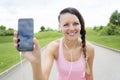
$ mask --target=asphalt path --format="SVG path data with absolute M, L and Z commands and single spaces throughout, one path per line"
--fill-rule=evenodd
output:
M 94 80 L 120 80 L 120 61 L 119 63 L 120 59 L 120 52 L 113 51 L 105 48 L 94 45 L 93 45 L 95 49 L 95 54 L 93 68 Z M 18 67 L 14 69 L 4 76 L 5 77 L 0 78 L 0 80 L 33 80 L 32 75 L 32 71 L 30 63 L 28 61 L 24 61 L 23 63 L 18 66 Z M 55 80 L 57 75 L 57 70 L 55 64 L 54 64 L 52 68 L 49 80 Z

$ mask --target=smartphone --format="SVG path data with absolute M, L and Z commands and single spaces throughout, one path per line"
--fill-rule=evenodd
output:
M 34 48 L 33 41 L 34 34 L 34 30 L 33 26 L 34 28 L 34 23 L 32 18 L 20 18 L 18 21 L 18 51 L 33 51 L 33 46 Z

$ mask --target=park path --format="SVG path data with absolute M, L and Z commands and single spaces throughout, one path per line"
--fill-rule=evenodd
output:
M 94 61 L 93 70 L 94 76 L 94 80 L 120 80 L 120 62 L 119 64 L 120 58 L 120 52 L 113 51 L 99 46 L 93 45 L 95 48 L 95 54 Z M 16 68 L 4 77 L 2 78 L 0 78 L 0 80 L 32 80 L 32 72 L 30 64 L 28 61 L 25 61 L 23 64 Z M 50 78 L 49 80 L 55 80 L 57 73 L 57 71 L 54 63 L 51 73 Z

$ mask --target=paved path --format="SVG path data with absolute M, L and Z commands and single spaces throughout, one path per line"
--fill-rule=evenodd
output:
M 94 45 L 95 49 L 95 55 L 93 68 L 94 76 L 94 80 L 120 80 L 120 61 L 119 63 L 120 59 L 120 53 L 112 51 L 111 50 L 96 46 L 97 45 Z M 32 72 L 31 67 L 29 63 L 29 62 L 26 61 L 26 62 L 22 64 L 23 65 L 18 67 L 9 74 L 8 73 L 5 77 L 1 78 L 0 79 L 1 80 L 32 80 Z M 53 65 L 52 71 L 50 77 L 50 79 L 48 80 L 55 80 L 57 73 L 57 71 L 55 65 Z
M 95 46 L 95 51 L 94 66 L 94 79 L 97 80 L 120 80 L 120 61 L 119 63 L 120 59 L 120 52 L 115 52 L 108 49 L 103 48 L 101 47 Z

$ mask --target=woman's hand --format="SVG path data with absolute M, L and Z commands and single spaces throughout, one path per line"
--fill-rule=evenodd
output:
M 24 51 L 22 52 L 22 56 L 23 56 L 32 63 L 39 63 L 40 61 L 40 47 L 38 42 L 36 38 L 33 39 L 34 47 L 33 51 Z M 17 50 L 18 42 L 17 44 L 18 38 L 18 33 L 16 32 L 14 32 L 14 39 L 13 37 L 14 44 L 14 46 Z

